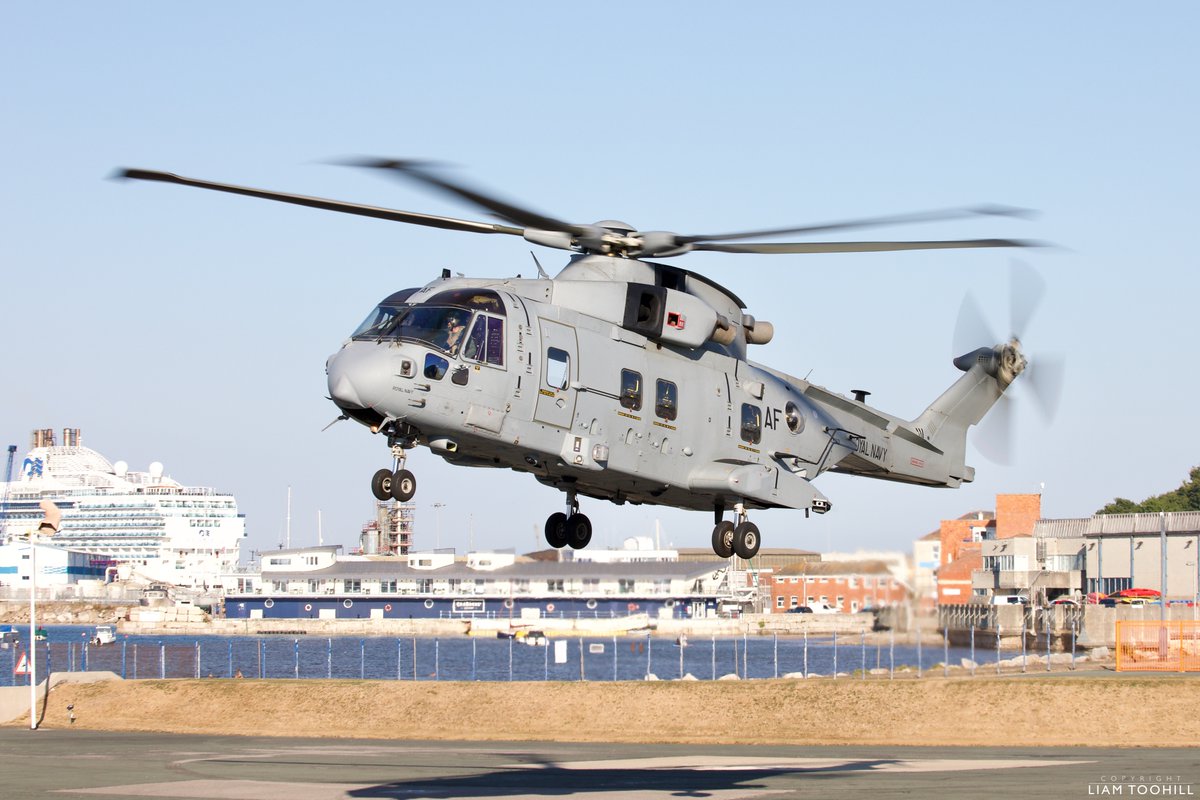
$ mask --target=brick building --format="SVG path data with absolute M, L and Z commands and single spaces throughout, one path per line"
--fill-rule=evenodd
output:
M 764 613 L 785 613 L 791 608 L 802 605 L 815 606 L 823 604 L 843 612 L 852 613 L 868 608 L 901 604 L 906 600 L 907 590 L 901 581 L 894 577 L 884 561 L 871 560 L 867 561 L 812 561 L 794 564 L 780 569 L 763 579 L 769 580 L 770 598 Z

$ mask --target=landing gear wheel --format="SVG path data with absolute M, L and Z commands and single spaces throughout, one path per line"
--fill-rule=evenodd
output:
M 550 515 L 545 525 L 545 537 L 548 544 L 556 549 L 560 549 L 568 544 L 568 536 L 566 528 L 568 518 L 565 513 L 559 512 Z
M 399 469 L 392 475 L 390 489 L 391 493 L 391 497 L 400 502 L 408 502 L 415 495 L 416 487 L 416 479 L 412 472 L 405 469 Z
M 747 521 L 736 526 L 733 532 L 733 550 L 741 559 L 748 560 L 753 558 L 759 550 L 761 542 L 758 526 Z
M 383 501 L 391 499 L 391 492 L 393 480 L 393 471 L 386 469 L 379 469 L 373 476 L 371 482 L 371 489 L 373 494 L 378 500 Z
M 576 550 L 585 548 L 591 540 L 592 534 L 592 526 L 587 516 L 577 513 L 567 518 L 565 529 L 567 541 L 571 548 Z
M 712 538 L 712 548 L 716 555 L 721 558 L 728 558 L 732 556 L 734 552 L 734 535 L 735 527 L 733 523 L 724 520 L 717 523 L 713 531 Z

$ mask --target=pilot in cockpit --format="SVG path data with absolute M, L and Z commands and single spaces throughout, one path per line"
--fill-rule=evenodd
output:
M 452 354 L 456 353 L 465 329 L 463 321 L 455 314 L 448 314 L 445 320 L 445 328 L 443 336 L 444 340 L 444 348 Z

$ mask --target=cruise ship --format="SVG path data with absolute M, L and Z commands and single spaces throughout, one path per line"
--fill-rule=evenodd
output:
M 39 502 L 50 499 L 63 511 L 61 530 L 53 539 L 54 546 L 90 554 L 88 573 L 112 579 L 117 577 L 202 590 L 219 589 L 227 576 L 237 571 L 241 548 L 246 535 L 244 515 L 239 513 L 234 496 L 206 487 L 186 486 L 166 475 L 162 463 L 153 462 L 145 472 L 132 471 L 124 461 L 110 463 L 103 455 L 82 445 L 79 429 L 63 429 L 61 442 L 55 442 L 55 430 L 34 430 L 32 447 L 8 481 L 0 484 L 0 546 L 11 544 L 37 526 L 42 517 Z

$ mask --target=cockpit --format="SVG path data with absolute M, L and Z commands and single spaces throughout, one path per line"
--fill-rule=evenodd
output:
M 418 289 L 406 289 L 383 300 L 354 332 L 351 338 L 355 340 L 394 340 L 418 343 L 451 356 L 500 367 L 504 367 L 504 329 L 505 307 L 499 295 L 489 290 L 455 289 L 442 292 L 419 304 L 408 304 L 409 299 Z

